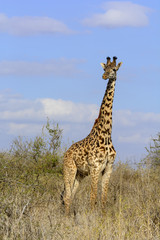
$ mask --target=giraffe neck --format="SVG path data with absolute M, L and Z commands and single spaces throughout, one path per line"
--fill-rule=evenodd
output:
M 98 128 L 98 132 L 99 134 L 107 136 L 109 138 L 111 137 L 112 129 L 112 111 L 114 95 L 115 87 L 116 78 L 112 79 L 109 79 L 105 93 L 103 99 L 100 109 L 98 118 L 96 120 L 94 125 L 97 130 Z

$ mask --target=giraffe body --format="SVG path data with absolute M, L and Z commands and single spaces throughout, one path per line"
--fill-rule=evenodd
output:
M 106 64 L 101 64 L 104 69 L 103 79 L 109 79 L 103 100 L 100 109 L 98 118 L 96 119 L 92 129 L 88 136 L 82 140 L 73 144 L 66 152 L 64 156 L 64 163 L 63 167 L 64 175 L 64 183 L 65 187 L 64 196 L 65 210 L 66 214 L 69 214 L 70 208 L 71 203 L 73 199 L 79 184 L 80 177 L 83 177 L 87 175 L 91 175 L 91 193 L 90 197 L 91 203 L 91 207 L 94 208 L 96 202 L 98 182 L 100 174 L 102 174 L 102 195 L 101 199 L 102 203 L 102 206 L 104 206 L 106 201 L 107 195 L 108 185 L 116 153 L 112 143 L 111 133 L 112 131 L 112 109 L 114 94 L 116 78 L 116 71 L 120 68 L 121 62 L 116 66 L 116 57 L 114 57 L 112 63 L 108 57 Z

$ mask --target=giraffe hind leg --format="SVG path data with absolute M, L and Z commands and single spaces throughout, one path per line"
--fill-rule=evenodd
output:
M 76 178 L 77 168 L 74 161 L 72 161 L 72 165 L 71 166 L 73 167 L 64 166 L 64 180 L 65 188 L 63 200 L 64 200 L 65 207 L 65 211 L 66 215 L 68 215 L 70 211 L 70 208 L 72 201 L 73 198 L 75 193 L 78 186 L 78 184 L 75 178 Z

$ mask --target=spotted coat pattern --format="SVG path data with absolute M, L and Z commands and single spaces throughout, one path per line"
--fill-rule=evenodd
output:
M 80 178 L 90 174 L 91 178 L 91 195 L 90 193 L 91 208 L 94 208 L 96 202 L 98 182 L 100 174 L 102 174 L 102 194 L 101 199 L 102 203 L 102 207 L 104 207 L 106 201 L 107 195 L 108 185 L 116 153 L 112 143 L 111 132 L 112 134 L 112 110 L 116 78 L 116 73 L 119 68 L 121 64 L 120 62 L 116 67 L 116 57 L 113 57 L 113 62 L 111 62 L 108 56 L 106 64 L 101 64 L 104 69 L 103 79 L 109 79 L 102 103 L 100 109 L 98 118 L 96 119 L 92 129 L 88 136 L 82 140 L 73 144 L 66 152 L 64 156 L 64 163 L 63 167 L 64 175 L 64 183 L 65 187 L 64 194 L 65 211 L 68 216 L 70 210 L 70 206 L 75 194 L 79 184 Z

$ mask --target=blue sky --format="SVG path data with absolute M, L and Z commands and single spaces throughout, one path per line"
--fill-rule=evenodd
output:
M 87 136 L 91 129 L 98 112 L 105 90 L 107 82 L 102 79 L 103 70 L 99 62 L 105 62 L 107 57 L 116 55 L 123 64 L 117 75 L 113 114 L 113 143 L 117 152 L 117 158 L 122 161 L 133 158 L 140 159 L 146 152 L 144 147 L 149 146 L 151 138 L 156 136 L 159 131 L 160 123 L 160 99 L 159 95 L 160 83 L 160 63 L 159 59 L 160 53 L 160 0 L 118 1 L 85 0 L 79 1 L 29 0 L 17 1 L 6 0 L 0 2 L 0 36 L 1 40 L 0 51 L 0 149 L 8 148 L 12 140 L 17 136 L 23 136 L 32 137 L 39 134 L 43 125 L 48 117 L 58 123 L 63 130 L 63 142 L 66 143 L 79 140 Z

